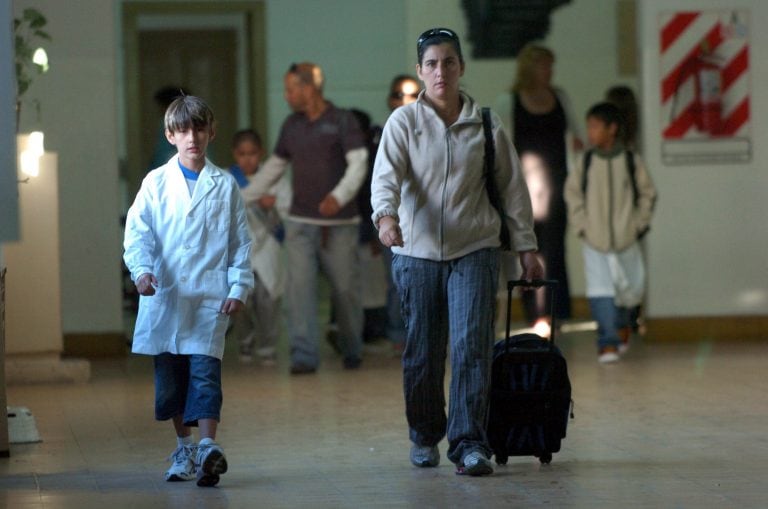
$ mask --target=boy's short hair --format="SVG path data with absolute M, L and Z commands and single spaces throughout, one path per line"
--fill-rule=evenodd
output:
M 185 130 L 190 127 L 199 128 L 207 127 L 212 128 L 215 120 L 213 112 L 209 106 L 204 101 L 198 97 L 189 95 L 185 95 L 177 98 L 170 104 L 165 113 L 164 119 L 165 129 L 170 132 L 177 132 Z
M 258 132 L 253 129 L 243 129 L 238 131 L 233 135 L 232 142 L 232 148 L 234 149 L 241 143 L 245 141 L 249 141 L 260 148 L 263 148 L 262 140 Z
M 607 124 L 605 125 L 616 124 L 620 129 L 623 125 L 623 117 L 619 108 L 615 105 L 609 102 L 601 102 L 592 106 L 587 113 L 586 118 L 596 118 Z

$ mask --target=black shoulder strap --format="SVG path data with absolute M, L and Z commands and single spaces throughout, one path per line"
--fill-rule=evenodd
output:
M 636 178 L 636 167 L 634 153 L 630 150 L 626 150 L 626 164 L 630 181 L 632 187 L 633 197 L 633 204 L 637 206 L 639 197 L 639 193 Z
M 484 164 L 484 177 L 486 190 L 491 204 L 499 214 L 501 222 L 500 239 L 502 250 L 509 251 L 511 248 L 510 235 L 504 211 L 502 207 L 500 195 L 494 173 L 495 161 L 495 145 L 493 136 L 490 109 L 486 107 L 481 108 L 485 141 Z
M 631 150 L 625 150 L 626 166 L 632 188 L 633 196 L 633 203 L 636 207 L 637 205 L 639 197 L 639 193 L 636 178 L 636 166 L 634 154 Z M 593 150 L 588 150 L 584 155 L 582 179 L 581 185 L 582 193 L 586 195 L 588 180 L 588 171 L 590 166 L 593 153 Z
M 593 151 L 591 150 L 587 150 L 584 155 L 583 162 L 583 168 L 581 184 L 582 194 L 586 195 L 588 180 L 588 172 L 591 162 Z

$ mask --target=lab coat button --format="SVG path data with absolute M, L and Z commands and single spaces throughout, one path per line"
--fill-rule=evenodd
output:
M 187 278 L 185 277 L 181 277 L 180 280 L 182 282 L 186 282 L 187 280 Z

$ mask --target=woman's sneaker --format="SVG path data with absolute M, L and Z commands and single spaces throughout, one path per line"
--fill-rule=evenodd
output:
M 411 448 L 410 453 L 410 461 L 414 466 L 426 468 L 429 467 L 436 467 L 439 465 L 440 457 L 437 446 L 419 446 L 414 444 Z
M 205 438 L 200 441 L 197 448 L 196 460 L 197 472 L 197 485 L 203 487 L 211 487 L 216 485 L 219 481 L 220 475 L 226 472 L 228 467 L 226 458 L 224 454 L 223 449 L 209 438 Z
M 465 456 L 462 461 L 462 465 L 457 466 L 457 474 L 461 475 L 480 476 L 489 475 L 493 473 L 493 468 L 490 460 L 480 451 L 473 451 Z
M 196 472 L 194 459 L 196 451 L 196 444 L 190 444 L 188 445 L 179 445 L 169 458 L 172 462 L 171 467 L 165 472 L 165 480 L 169 482 L 188 481 L 195 478 Z

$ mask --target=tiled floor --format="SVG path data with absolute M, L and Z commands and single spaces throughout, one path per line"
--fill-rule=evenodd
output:
M 445 460 L 438 469 L 416 469 L 409 465 L 399 363 L 382 344 L 366 354 L 364 367 L 358 372 L 344 372 L 329 348 L 324 348 L 324 364 L 315 376 L 289 377 L 284 349 L 277 369 L 239 365 L 231 344 L 225 357 L 224 408 L 219 438 L 229 457 L 230 469 L 216 489 L 197 488 L 193 483 L 165 483 L 162 476 L 175 441 L 169 424 L 152 421 L 153 394 L 150 358 L 140 357 L 94 361 L 92 382 L 80 385 L 39 385 L 9 387 L 9 404 L 32 409 L 43 443 L 12 446 L 10 459 L 0 459 L 0 506 L 16 509 L 60 508 L 253 507 L 609 507 L 768 507 L 768 402 L 765 373 L 768 342 L 660 344 L 637 344 L 620 365 L 598 366 L 589 331 L 562 335 L 561 343 L 569 362 L 576 408 L 563 449 L 549 466 L 541 466 L 532 458 L 513 458 L 488 478 L 459 477 Z

